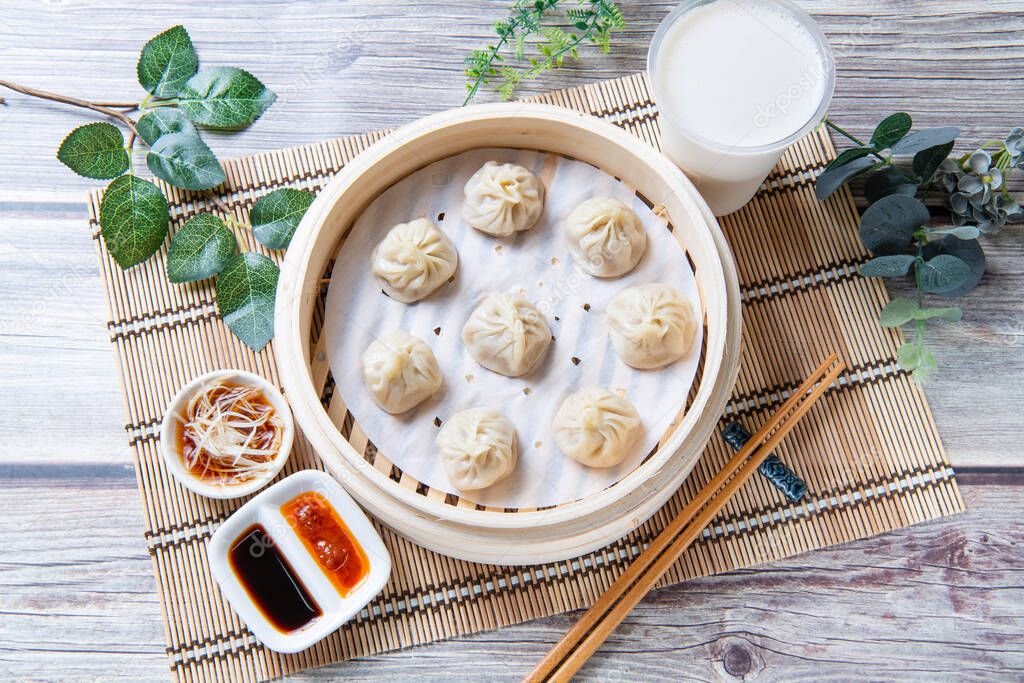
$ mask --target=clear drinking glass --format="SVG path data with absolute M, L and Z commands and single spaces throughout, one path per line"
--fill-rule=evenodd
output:
M 821 122 L 831 101 L 835 82 L 835 65 L 830 45 L 820 28 L 809 15 L 787 0 L 685 0 L 660 23 L 649 49 L 647 66 L 655 101 L 659 108 L 662 151 L 692 179 L 716 216 L 732 213 L 748 202 L 787 148 Z M 673 64 L 669 63 L 670 55 L 666 54 L 666 39 L 680 20 L 693 11 L 720 2 L 743 6 L 761 5 L 790 16 L 812 39 L 821 58 L 820 71 L 814 78 L 820 78 L 821 95 L 813 114 L 796 129 L 776 140 L 759 140 L 758 144 L 746 146 L 741 143 L 728 143 L 709 137 L 694 129 L 688 120 L 689 102 L 674 103 L 665 91 L 672 86 Z M 788 91 L 779 92 L 777 101 L 750 113 L 749 126 L 756 127 L 771 114 L 771 107 L 785 104 L 798 84 L 794 84 Z M 736 79 L 738 88 L 749 82 L 749 74 L 726 73 L 726 80 Z M 700 36 L 701 40 L 708 38 L 727 44 L 726 36 Z M 737 49 L 756 51 L 756 40 Z M 721 51 L 712 51 L 705 59 L 722 59 Z M 765 24 L 764 31 L 772 31 L 772 26 Z M 773 64 L 762 64 L 763 68 L 772 68 Z

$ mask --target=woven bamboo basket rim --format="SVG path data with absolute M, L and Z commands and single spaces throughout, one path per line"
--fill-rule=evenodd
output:
M 585 518 L 585 523 L 551 528 L 544 538 L 532 535 L 526 544 L 511 542 L 505 530 L 480 527 L 468 527 L 422 515 L 412 509 L 397 523 L 394 507 L 402 504 L 383 495 L 360 500 L 375 517 L 397 529 L 406 537 L 437 552 L 463 560 L 501 565 L 526 565 L 560 561 L 595 551 L 635 530 L 642 522 L 656 513 L 680 488 L 697 463 L 693 462 L 674 471 L 663 467 L 650 482 L 646 491 L 637 493 L 633 500 L 623 499 L 620 511 L 605 511 L 606 515 L 591 515 Z M 717 230 L 713 235 L 724 265 L 728 289 L 730 293 L 727 338 L 740 340 L 742 332 L 741 304 L 738 274 L 729 245 L 723 232 Z M 726 401 L 731 396 L 739 369 L 739 363 L 725 363 L 733 369 L 732 376 L 716 385 L 714 402 L 724 395 Z M 701 210 L 712 222 L 714 218 L 708 206 L 700 200 Z M 726 353 L 739 354 L 739 343 L 726 349 Z M 706 439 L 711 437 L 710 430 L 700 438 Z
M 653 480 L 665 466 L 674 474 L 693 465 L 721 412 L 728 392 L 713 392 L 720 379 L 731 385 L 738 362 L 738 335 L 727 336 L 729 300 L 740 296 L 735 282 L 728 286 L 721 254 L 714 236 L 721 230 L 688 179 L 671 162 L 628 133 L 599 119 L 548 105 L 509 103 L 477 106 L 435 114 L 405 126 L 364 151 L 338 174 L 316 199 L 297 230 L 284 261 L 277 297 L 278 333 L 275 350 L 281 377 L 299 424 L 329 468 L 360 500 L 369 501 L 384 494 L 433 521 L 444 520 L 463 525 L 509 529 L 556 525 L 575 521 L 615 503 Z M 379 193 L 421 167 L 464 151 L 482 147 L 506 147 L 536 149 L 566 155 L 598 166 L 667 208 L 672 224 L 686 227 L 686 249 L 696 263 L 707 343 L 698 388 L 686 412 L 651 457 L 612 486 L 578 500 L 544 509 L 506 511 L 452 505 L 399 485 L 382 471 L 373 468 L 342 434 L 321 402 L 319 390 L 314 384 L 310 337 L 322 273 L 356 218 Z M 687 463 L 675 457 L 685 443 Z

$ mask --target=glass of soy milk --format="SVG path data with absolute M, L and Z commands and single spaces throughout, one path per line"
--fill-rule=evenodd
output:
M 812 18 L 787 0 L 686 0 L 660 23 L 648 53 L 648 70 L 660 116 L 662 150 L 690 176 L 716 216 L 732 213 L 750 200 L 786 148 L 822 121 L 831 99 L 835 80 L 834 60 L 827 40 Z

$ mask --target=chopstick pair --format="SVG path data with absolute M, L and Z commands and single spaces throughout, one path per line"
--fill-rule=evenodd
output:
M 734 494 L 758 468 L 762 462 L 826 391 L 844 368 L 834 352 L 801 385 L 728 462 L 725 466 L 666 527 L 569 631 L 527 677 L 526 681 L 568 681 L 600 646 L 617 626 L 701 533 Z

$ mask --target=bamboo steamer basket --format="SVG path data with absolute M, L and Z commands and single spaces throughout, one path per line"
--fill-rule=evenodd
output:
M 475 105 L 432 115 L 401 128 L 356 156 L 321 192 L 299 225 L 285 257 L 278 286 L 275 355 L 281 380 L 301 430 L 329 470 L 370 513 L 411 540 L 433 550 L 462 559 L 499 564 L 528 564 L 571 558 L 616 541 L 649 518 L 673 494 L 696 463 L 722 413 L 739 369 L 740 297 L 735 265 L 718 223 L 686 176 L 669 160 L 629 133 L 595 117 L 548 105 L 517 103 Z M 704 342 L 695 383 L 688 397 L 678 396 L 680 411 L 652 454 L 616 484 L 582 499 L 542 509 L 487 508 L 461 498 L 455 490 L 438 492 L 400 470 L 366 438 L 338 395 L 324 397 L 330 371 L 318 337 L 326 288 L 334 258 L 357 217 L 382 191 L 423 166 L 465 151 L 485 147 L 523 148 L 559 154 L 594 165 L 629 186 L 656 211 L 664 212 L 694 271 L 702 304 Z

